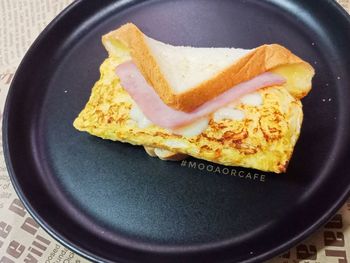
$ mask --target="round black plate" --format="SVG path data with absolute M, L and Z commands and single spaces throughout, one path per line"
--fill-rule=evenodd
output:
M 75 251 L 95 261 L 133 262 L 259 262 L 282 252 L 320 227 L 343 203 L 350 190 L 349 162 L 350 106 L 350 57 L 348 51 L 350 40 L 350 18 L 334 1 L 294 0 L 246 0 L 106 1 L 87 1 L 77 1 L 55 19 L 32 46 L 18 69 L 7 99 L 3 127 L 5 157 L 14 186 L 28 210 L 50 234 Z M 222 166 L 214 166 L 213 171 L 209 163 L 191 159 L 186 164 L 179 162 L 164 162 L 147 156 L 141 147 L 103 140 L 75 130 L 71 125 L 74 119 L 87 102 L 92 86 L 99 76 L 98 68 L 107 54 L 100 43 L 101 35 L 129 21 L 134 22 L 147 34 L 162 41 L 180 45 L 251 48 L 267 43 L 280 43 L 314 65 L 317 72 L 312 91 L 303 101 L 305 117 L 300 137 L 287 174 L 279 175 L 235 167 L 228 176 Z

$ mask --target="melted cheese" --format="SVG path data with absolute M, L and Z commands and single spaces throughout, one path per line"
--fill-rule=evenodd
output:
M 137 123 L 138 127 L 141 128 L 146 128 L 153 124 L 152 123 L 150 120 L 147 119 L 147 118 L 136 104 L 134 103 L 131 109 L 130 114 L 130 118 Z
M 207 118 L 202 118 L 189 125 L 183 127 L 175 130 L 173 130 L 173 133 L 187 137 L 191 137 L 199 135 L 207 129 L 209 124 L 209 119 Z
M 253 92 L 255 93 L 246 94 L 248 95 L 243 96 L 240 100 L 243 104 L 251 106 L 261 106 L 263 102 L 262 96 L 257 92 Z
M 222 120 L 235 120 L 239 121 L 244 119 L 245 115 L 243 111 L 235 109 L 231 107 L 225 107 L 218 110 L 213 114 L 213 118 L 215 122 L 218 122 Z

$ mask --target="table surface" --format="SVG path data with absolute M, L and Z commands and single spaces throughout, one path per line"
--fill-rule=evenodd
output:
M 63 246 L 48 235 L 30 216 L 15 193 L 8 176 L 1 147 L 0 160 L 0 262 L 43 262 L 47 263 L 54 262 L 89 262 Z M 0 0 L 0 101 L 1 117 L 8 89 L 18 65 L 32 42 L 48 23 L 64 8 L 74 0 Z M 268 261 L 272 263 L 290 263 L 298 262 L 307 263 L 311 262 L 320 263 L 347 263 L 350 253 L 350 199 L 338 212 L 331 221 L 308 238 L 278 257 Z M 337 0 L 342 5 L 350 14 L 350 0 Z

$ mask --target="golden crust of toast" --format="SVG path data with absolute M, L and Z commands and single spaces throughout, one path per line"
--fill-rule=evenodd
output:
M 202 104 L 214 98 L 225 91 L 242 82 L 249 80 L 258 75 L 268 71 L 272 71 L 290 65 L 296 65 L 299 69 L 297 73 L 299 78 L 305 78 L 310 84 L 299 87 L 292 86 L 290 92 L 294 97 L 299 99 L 306 95 L 310 91 L 311 87 L 311 80 L 314 74 L 314 70 L 311 65 L 301 59 L 284 47 L 277 44 L 263 45 L 253 50 L 209 80 L 205 81 L 189 90 L 183 93 L 175 94 L 162 72 L 145 40 L 144 35 L 134 24 L 128 23 L 113 31 L 103 36 L 102 41 L 108 51 L 109 49 L 107 43 L 113 41 L 117 41 L 123 44 L 130 52 L 132 59 L 148 82 L 155 90 L 163 101 L 169 106 L 178 110 L 190 112 Z M 283 76 L 283 70 L 278 72 Z

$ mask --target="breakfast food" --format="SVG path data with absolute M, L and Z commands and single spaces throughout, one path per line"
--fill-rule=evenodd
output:
M 105 139 L 145 146 L 147 153 L 165 160 L 180 160 L 189 155 L 204 160 L 230 166 L 240 166 L 278 173 L 285 172 L 300 133 L 303 116 L 301 100 L 310 90 L 314 70 L 309 64 L 293 54 L 288 49 L 276 44 L 264 45 L 251 50 L 228 48 L 199 48 L 169 45 L 150 38 L 143 34 L 134 24 L 127 24 L 103 36 L 102 41 L 110 56 L 100 66 L 101 77 L 94 85 L 89 101 L 74 122 L 74 128 Z

